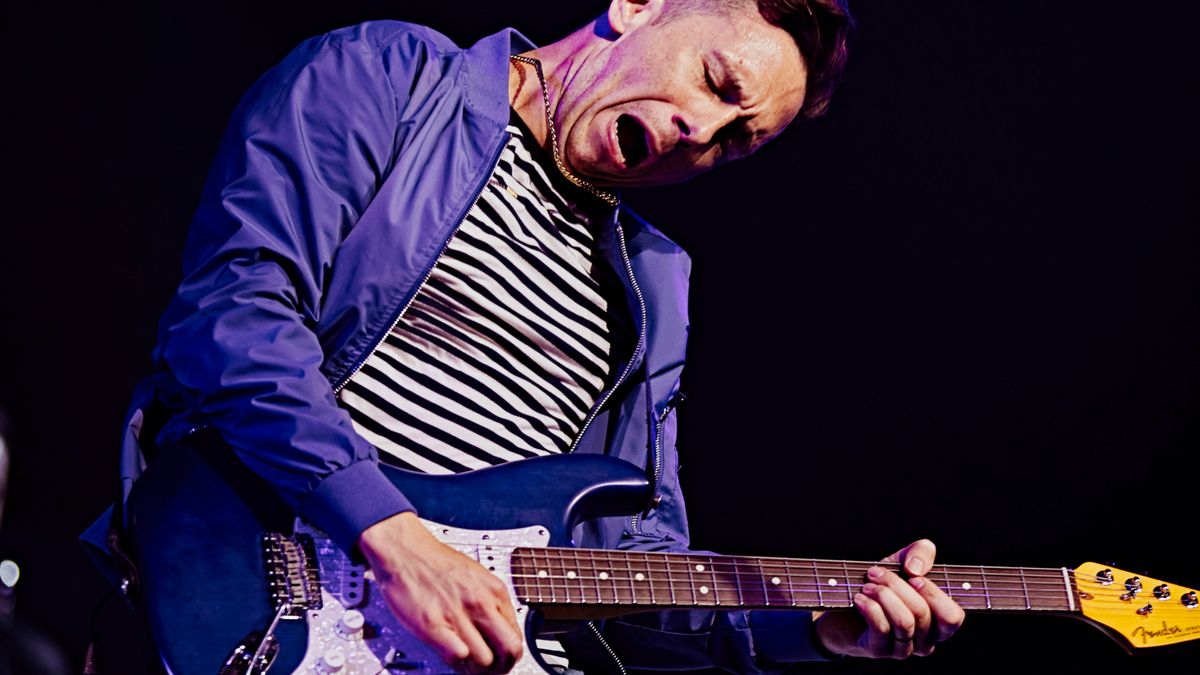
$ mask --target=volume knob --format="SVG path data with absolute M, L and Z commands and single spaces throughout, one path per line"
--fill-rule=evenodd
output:
M 346 658 L 341 649 L 335 647 L 326 650 L 317 665 L 318 671 L 327 674 L 338 673 L 342 671 L 346 663 Z
M 355 609 L 351 609 L 344 612 L 337 624 L 336 631 L 339 636 L 345 639 L 352 639 L 362 637 L 365 623 L 365 618 L 361 611 Z

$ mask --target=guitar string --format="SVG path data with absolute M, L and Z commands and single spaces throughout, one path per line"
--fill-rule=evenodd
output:
M 957 590 L 951 585 L 947 587 L 943 586 L 943 590 L 953 597 L 962 598 L 979 597 L 987 599 L 992 598 L 999 600 L 1017 599 L 1027 601 L 1030 605 L 1035 600 L 1040 601 L 1050 599 L 1056 604 L 1062 603 L 1062 595 L 1067 589 L 1060 572 L 1053 577 L 1053 588 L 1047 589 L 1042 589 L 1027 583 L 1021 587 L 1001 586 L 989 587 L 982 593 L 965 593 L 961 590 Z M 846 585 L 836 586 L 828 586 L 816 581 L 813 575 L 805 569 L 803 576 L 788 572 L 781 573 L 789 579 L 786 589 L 782 584 L 776 587 L 777 592 L 791 591 L 794 593 L 799 586 L 799 592 L 811 594 L 833 593 L 838 595 L 846 593 Z M 1120 599 L 1120 594 L 1124 592 L 1121 587 L 1100 587 L 1090 589 L 1101 598 L 1099 602 L 1111 602 L 1126 608 L 1139 605 L 1142 600 L 1161 603 L 1157 606 L 1162 607 L 1162 603 L 1169 603 L 1171 599 L 1150 598 L 1150 596 L 1136 596 L 1127 600 Z M 677 571 L 682 574 L 686 574 L 695 585 L 694 573 L 690 561 L 675 559 L 664 561 L 665 557 L 660 553 L 657 562 L 661 564 L 669 562 L 663 569 L 656 569 L 646 566 L 646 571 L 652 574 L 658 572 L 668 573 Z M 751 593 L 758 593 L 758 589 L 754 588 L 755 584 L 741 584 L 737 581 L 715 577 L 717 570 L 706 570 L 697 572 L 702 575 L 713 576 L 712 583 L 714 588 L 718 591 L 725 585 L 731 585 L 734 591 L 747 591 Z M 597 584 L 605 580 L 596 577 L 576 575 L 574 579 L 566 576 L 552 575 L 540 578 L 535 575 L 527 575 L 515 574 L 514 577 L 536 579 L 535 583 L 540 583 L 540 580 L 564 580 L 564 585 L 574 582 L 578 585 L 584 582 L 593 582 Z M 593 565 L 597 562 L 594 555 L 589 559 L 572 557 L 568 562 L 577 563 L 586 561 Z M 736 566 L 746 566 L 757 567 L 747 561 L 743 560 L 724 563 Z M 612 581 L 623 580 L 630 584 L 634 584 L 634 579 L 630 577 L 611 576 Z M 678 563 L 687 563 L 689 567 L 679 570 L 667 570 Z M 653 578 L 636 583 L 644 584 L 655 581 Z M 629 556 L 620 556 L 622 561 L 629 562 Z M 548 553 L 553 549 L 542 549 L 543 553 Z M 798 577 L 803 580 L 798 584 L 794 581 Z M 615 562 L 611 558 L 600 562 Z M 974 573 L 971 578 L 979 578 L 978 573 Z M 706 557 L 711 565 L 716 562 Z M 742 576 L 746 573 L 736 572 L 737 576 Z M 672 584 L 671 588 L 679 587 L 678 584 Z M 1014 582 L 997 582 L 1001 584 L 1008 584 Z M 1180 611 L 1189 611 L 1184 606 Z M 1020 608 L 1018 604 L 1011 608 Z M 681 559 L 687 554 L 680 554 Z M 760 576 L 754 573 L 753 577 Z M 1095 599 L 1089 602 L 1096 603 Z M 539 561 L 533 560 L 535 564 Z
M 665 554 L 579 549 L 603 557 L 609 562 L 629 560 L 643 564 L 678 565 L 693 566 L 698 560 L 707 566 L 761 567 L 767 569 L 777 566 L 784 570 L 805 567 L 804 574 L 808 574 L 813 562 L 829 562 L 817 560 L 759 558 L 732 556 L 717 559 L 685 554 Z M 1051 580 L 1062 583 L 1062 568 L 1031 568 L 984 566 L 946 565 L 934 565 L 932 570 L 923 575 L 928 578 L 940 574 L 952 574 L 990 579 L 1008 576 Z M 901 567 L 896 563 L 843 562 L 837 561 L 827 565 L 817 565 L 817 569 L 828 569 L 843 574 L 847 568 L 852 571 L 865 573 L 871 566 L 880 566 L 895 572 Z M 542 549 L 520 548 L 524 551 L 539 551 L 544 555 L 559 549 Z M 759 561 L 778 561 L 763 565 Z M 571 556 L 573 562 L 577 557 Z M 1073 574 L 1074 570 L 1066 569 Z
M 652 590 L 654 579 L 648 578 L 637 582 L 633 577 L 610 576 L 606 579 L 578 575 L 574 576 L 513 574 L 513 578 L 532 579 L 537 590 L 543 590 L 546 583 L 550 584 L 549 590 L 562 590 L 569 596 L 572 589 L 584 600 L 591 589 L 582 585 L 597 586 L 597 601 L 602 600 L 601 591 L 611 583 L 612 596 L 616 598 L 615 604 L 623 604 L 622 591 L 627 591 L 630 596 L 628 604 L 641 605 L 674 604 L 680 603 L 639 602 L 638 594 Z M 1024 605 L 1036 601 L 1051 601 L 1055 606 L 1047 611 L 1069 610 L 1068 602 L 1063 599 L 1063 587 L 1056 592 L 1034 591 L 1029 594 L 1008 592 L 1016 589 L 998 589 L 994 591 L 973 593 L 950 589 L 945 591 L 954 600 L 982 599 L 982 606 L 971 606 L 967 609 L 986 609 L 1009 610 L 1033 609 Z M 710 598 L 705 594 L 696 595 L 698 586 L 691 587 L 674 585 L 675 589 L 685 588 L 694 598 L 693 604 L 714 605 L 719 603 L 718 593 L 758 596 L 762 591 L 753 584 L 740 586 L 734 582 L 717 580 L 704 580 L 700 585 L 709 586 L 714 596 Z M 1195 614 L 1195 610 L 1169 603 L 1175 598 L 1164 599 L 1144 597 L 1123 600 L 1113 591 L 1087 601 L 1090 605 L 1108 604 L 1128 611 L 1142 606 L 1141 601 L 1160 604 L 1153 605 L 1172 614 Z M 763 602 L 739 602 L 743 605 L 769 606 L 770 595 L 797 595 L 794 585 L 791 590 L 781 585 L 769 588 Z M 820 588 L 819 584 L 811 589 L 803 589 L 798 592 L 811 596 L 843 595 L 847 592 L 845 586 Z M 839 603 L 801 603 L 807 606 L 844 606 Z M 1015 600 L 1023 602 L 1010 605 L 1002 605 L 996 601 Z M 629 584 L 628 589 L 616 586 L 622 582 Z M 562 581 L 562 587 L 554 587 L 554 581 Z

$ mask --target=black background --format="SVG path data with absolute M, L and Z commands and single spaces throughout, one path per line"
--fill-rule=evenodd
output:
M 679 440 L 695 545 L 730 552 L 874 560 L 921 536 L 938 542 L 941 562 L 1068 567 L 1093 559 L 1193 587 L 1200 585 L 1195 562 L 1197 443 L 1200 438 L 1200 243 L 1196 207 L 1196 38 L 1200 5 L 1191 1 L 857 1 L 861 27 L 848 74 L 827 118 L 791 129 L 754 158 L 677 187 L 625 193 L 625 201 L 693 253 L 692 330 Z M 12 475 L 2 541 L 3 554 L 22 563 L 19 607 L 81 662 L 91 611 L 106 590 L 73 539 L 104 507 L 115 489 L 117 441 L 127 396 L 147 369 L 155 322 L 174 284 L 186 226 L 223 124 L 245 88 L 304 37 L 369 18 L 396 18 L 432 25 L 464 45 L 511 24 L 542 45 L 581 25 L 603 5 L 595 2 L 211 2 L 7 3 L 4 22 L 4 220 L 0 245 L 0 353 L 5 355 L 0 398 L 11 419 Z M 931 658 L 899 663 L 843 662 L 835 670 L 956 672 L 1106 667 L 1145 671 L 1194 666 L 1198 649 L 1130 658 L 1087 625 L 1058 619 L 972 615 L 961 633 Z M 98 632 L 122 630 L 126 615 L 115 601 L 98 611 Z

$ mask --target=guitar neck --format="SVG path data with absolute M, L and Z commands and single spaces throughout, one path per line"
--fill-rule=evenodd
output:
M 866 580 L 866 572 L 873 564 L 898 572 L 899 564 L 856 561 L 727 556 L 552 548 L 519 548 L 512 555 L 512 572 L 515 591 L 522 601 L 548 608 L 559 606 L 604 608 L 606 616 L 652 609 L 710 607 L 749 609 L 801 609 L 814 610 L 848 608 Z M 925 575 L 966 610 L 1079 612 L 1079 596 L 1071 569 L 1053 568 L 936 565 Z

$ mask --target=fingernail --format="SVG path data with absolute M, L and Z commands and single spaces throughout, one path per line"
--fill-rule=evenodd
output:
M 873 566 L 868 569 L 868 578 L 878 581 L 882 580 L 884 578 L 886 571 L 881 567 L 877 566 Z
M 853 601 L 856 606 L 863 604 L 864 600 L 867 597 L 861 593 L 858 593 L 854 595 Z
M 910 585 L 919 590 L 925 585 L 925 580 L 921 577 L 916 577 L 909 579 Z
M 862 587 L 864 592 L 867 593 L 873 592 L 877 587 L 877 585 L 872 583 L 867 583 Z
M 910 558 L 908 566 L 911 574 L 918 575 L 923 573 L 925 569 L 923 560 L 916 558 Z

